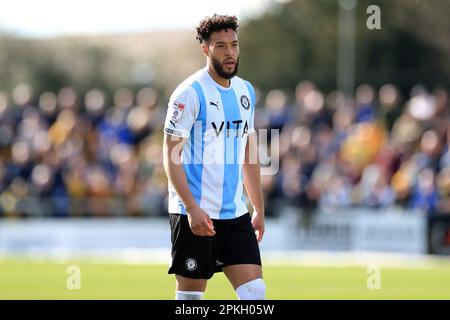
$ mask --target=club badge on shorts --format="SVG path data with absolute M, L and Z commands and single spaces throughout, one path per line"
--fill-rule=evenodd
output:
M 196 260 L 192 258 L 188 258 L 185 263 L 186 269 L 190 271 L 194 271 L 197 267 L 197 262 Z
M 250 102 L 247 96 L 246 95 L 242 95 L 240 99 L 242 107 L 246 110 L 248 110 L 250 107 Z
M 183 113 L 185 108 L 185 105 L 179 102 L 175 101 L 173 104 L 173 111 L 171 120 L 172 122 L 176 122 L 181 119 Z

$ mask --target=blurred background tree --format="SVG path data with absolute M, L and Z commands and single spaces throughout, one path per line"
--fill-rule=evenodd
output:
M 389 1 L 359 0 L 356 7 L 356 43 L 355 84 L 370 83 L 377 86 L 390 82 L 396 83 L 404 92 L 419 82 L 429 86 L 448 85 L 450 72 L 450 44 L 448 40 L 450 29 L 450 1 L 446 0 L 416 1 L 402 0 Z M 275 3 L 262 15 L 246 22 L 241 33 L 242 61 L 242 72 L 244 76 L 254 80 L 262 89 L 267 90 L 276 87 L 283 87 L 293 89 L 300 79 L 310 79 L 326 91 L 336 89 L 338 22 L 338 1 L 322 0 L 313 1 L 303 0 L 293 0 L 286 3 Z M 381 8 L 381 30 L 369 30 L 365 25 L 369 16 L 366 12 L 367 7 L 374 4 Z
M 110 92 L 121 86 L 136 87 L 149 84 L 168 94 L 178 82 L 203 65 L 204 61 L 195 38 L 195 30 L 174 32 L 158 32 L 78 37 L 63 37 L 43 39 L 30 39 L 18 37 L 11 33 L 0 34 L 0 89 L 9 90 L 20 82 L 29 82 L 38 93 L 44 90 L 56 91 L 69 84 L 82 94 L 91 87 L 100 87 Z M 356 7 L 356 39 L 355 84 L 368 83 L 377 86 L 390 82 L 398 84 L 405 96 L 414 84 L 421 83 L 429 87 L 448 86 L 450 81 L 450 43 L 448 39 L 450 28 L 450 0 L 397 0 L 393 1 L 359 0 Z M 251 80 L 264 91 L 276 88 L 294 89 L 300 80 L 310 79 L 325 91 L 336 89 L 338 30 L 338 0 L 293 0 L 273 2 L 262 14 L 241 21 L 240 37 L 241 41 L 241 75 Z M 381 30 L 369 30 L 366 26 L 368 6 L 374 4 L 381 8 Z

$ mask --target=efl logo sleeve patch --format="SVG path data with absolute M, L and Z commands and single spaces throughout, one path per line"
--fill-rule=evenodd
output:
M 184 104 L 180 102 L 176 101 L 173 103 L 172 110 L 172 114 L 171 121 L 175 123 L 181 119 L 183 115 L 185 108 L 185 104 Z
M 177 100 L 169 104 L 169 108 L 168 110 L 164 132 L 168 134 L 180 137 L 185 137 L 189 136 L 189 130 L 188 126 L 190 122 L 190 116 L 188 111 L 186 111 L 186 104 Z
M 167 108 L 167 112 L 165 122 L 165 133 L 186 138 L 190 136 L 193 125 L 194 126 L 199 110 L 199 102 L 195 90 L 191 87 L 182 87 L 181 89 L 177 88 L 174 94 L 170 98 Z M 167 128 L 171 130 L 166 130 Z

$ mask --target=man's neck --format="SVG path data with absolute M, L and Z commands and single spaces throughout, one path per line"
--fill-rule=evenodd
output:
M 222 86 L 223 87 L 227 88 L 229 87 L 231 83 L 229 79 L 226 79 L 219 76 L 215 71 L 212 66 L 208 65 L 207 70 L 209 74 L 215 82 Z

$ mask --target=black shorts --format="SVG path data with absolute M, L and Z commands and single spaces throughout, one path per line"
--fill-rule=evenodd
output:
M 168 273 L 180 275 L 188 278 L 199 279 L 210 279 L 215 272 L 221 272 L 223 267 L 238 264 L 252 264 L 261 265 L 260 251 L 249 213 L 234 219 L 220 220 L 212 219 L 216 234 L 211 237 L 194 235 L 188 223 L 187 215 L 169 213 L 170 218 L 172 249 L 172 263 Z

